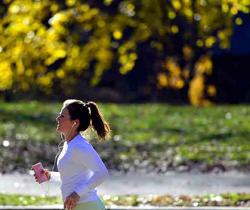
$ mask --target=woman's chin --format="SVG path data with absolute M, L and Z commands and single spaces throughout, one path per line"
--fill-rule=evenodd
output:
M 65 133 L 63 129 L 62 129 L 59 125 L 56 129 L 57 132 L 61 134 Z

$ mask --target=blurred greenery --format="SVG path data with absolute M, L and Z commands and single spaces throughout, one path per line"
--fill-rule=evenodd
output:
M 210 194 L 202 196 L 194 196 L 182 195 L 178 196 L 164 195 L 126 195 L 122 196 L 108 195 L 101 196 L 101 198 L 104 202 L 106 207 L 113 206 L 191 206 L 195 207 L 200 206 L 235 206 L 250 207 L 250 194 L 244 193 L 226 193 L 224 194 Z M 24 206 L 29 205 L 62 205 L 61 197 L 39 196 L 35 196 L 8 194 L 0 194 L 0 205 L 20 205 Z
M 96 148 L 110 169 L 122 171 L 131 171 L 140 170 L 147 172 L 164 173 L 169 170 L 185 171 L 196 170 L 204 172 L 209 172 L 215 170 L 223 171 L 236 169 L 237 170 L 249 171 L 250 155 L 250 146 L 249 142 L 250 122 L 247 120 L 250 113 L 250 107 L 245 105 L 229 106 L 222 106 L 198 108 L 187 106 L 172 106 L 164 104 L 100 104 L 100 108 L 108 122 L 110 122 L 113 137 L 106 142 L 99 144 L 96 139 L 96 136 L 89 132 L 85 133 L 87 137 Z M 2 172 L 8 172 L 28 168 L 33 163 L 37 161 L 43 161 L 50 166 L 53 165 L 54 158 L 57 151 L 57 145 L 60 141 L 59 135 L 55 131 L 56 124 L 55 119 L 60 110 L 61 104 L 57 103 L 44 103 L 32 101 L 34 102 L 5 103 L 1 101 L 0 106 L 0 146 L 1 150 L 0 165 Z
M 97 85 L 105 72 L 113 68 L 123 75 L 135 69 L 138 63 L 142 63 L 140 74 L 146 79 L 150 89 L 165 88 L 184 89 L 191 103 L 195 105 L 206 105 L 210 103 L 205 96 L 216 96 L 216 87 L 212 84 L 208 84 L 206 78 L 212 73 L 213 65 L 211 58 L 213 47 L 228 48 L 230 44 L 230 39 L 234 25 L 243 25 L 243 21 L 237 14 L 250 12 L 250 2 L 246 0 L 224 0 L 220 1 L 208 0 L 174 0 L 170 1 L 160 0 L 146 0 L 142 1 L 132 0 L 107 0 L 97 1 L 89 0 L 85 1 L 67 0 L 62 1 L 36 0 L 2 0 L 0 6 L 0 90 L 4 92 L 11 89 L 15 92 L 41 91 L 50 94 L 54 91 L 57 93 L 61 91 L 70 96 L 76 89 L 73 84 L 80 82 L 84 83 L 88 82 L 92 85 Z M 144 62 L 150 57 L 152 65 L 148 68 Z

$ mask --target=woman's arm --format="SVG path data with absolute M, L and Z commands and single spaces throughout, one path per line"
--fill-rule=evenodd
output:
M 60 173 L 58 172 L 52 171 L 48 171 L 48 176 L 50 181 L 52 181 L 61 182 Z
M 78 162 L 79 163 L 80 161 L 80 165 L 83 165 L 93 172 L 93 174 L 90 179 L 86 182 L 81 183 L 77 185 L 74 191 L 81 196 L 94 189 L 102 183 L 108 176 L 108 171 L 106 167 L 101 159 L 97 153 L 93 148 L 92 146 L 87 146 L 89 147 L 77 147 L 74 151 L 74 160 Z

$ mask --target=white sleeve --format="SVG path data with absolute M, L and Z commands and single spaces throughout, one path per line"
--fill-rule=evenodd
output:
M 50 172 L 50 176 L 51 174 L 50 181 L 61 182 L 60 173 L 59 172 L 51 171 Z
M 85 194 L 90 191 L 94 189 L 102 183 L 108 176 L 108 170 L 99 156 L 92 146 L 82 147 L 80 146 L 75 148 L 74 153 L 74 160 L 83 165 L 93 172 L 93 174 L 88 181 L 86 181 L 77 185 L 74 191 L 80 196 Z

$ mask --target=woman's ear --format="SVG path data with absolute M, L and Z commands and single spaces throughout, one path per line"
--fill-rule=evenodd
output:
M 74 121 L 72 126 L 77 126 L 78 125 L 79 127 L 80 121 L 78 119 Z

